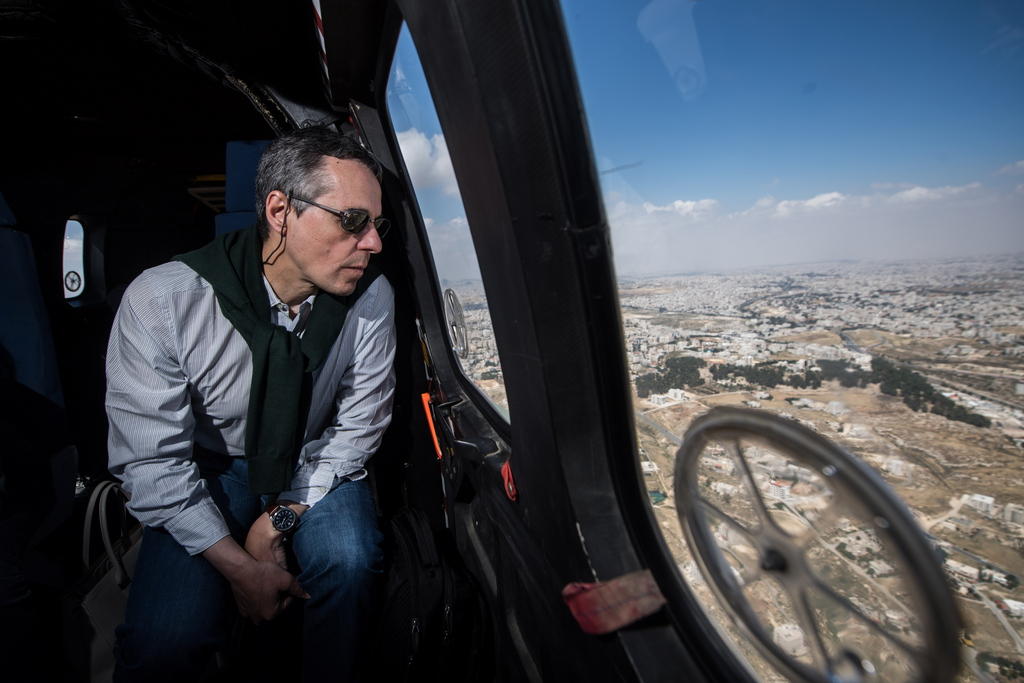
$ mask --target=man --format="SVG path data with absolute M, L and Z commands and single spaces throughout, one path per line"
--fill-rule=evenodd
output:
M 357 143 L 321 127 L 288 134 L 269 145 L 257 168 L 257 227 L 219 237 L 210 245 L 143 273 L 126 290 L 111 333 L 107 362 L 110 471 L 123 481 L 131 512 L 146 526 L 124 624 L 118 630 L 116 680 L 194 680 L 209 664 L 211 655 L 224 646 L 235 610 L 257 623 L 275 619 L 292 600 L 304 601 L 301 668 L 305 680 L 349 680 L 382 554 L 374 507 L 364 468 L 390 420 L 395 342 L 392 289 L 384 277 L 368 272 L 370 256 L 382 250 L 381 194 L 378 165 Z

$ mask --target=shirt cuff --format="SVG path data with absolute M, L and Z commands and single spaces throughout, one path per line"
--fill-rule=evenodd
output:
M 189 555 L 196 555 L 203 552 L 223 538 L 230 535 L 230 531 L 220 511 L 212 500 L 208 497 L 193 505 L 184 509 L 165 523 L 164 527 L 179 544 L 183 546 Z
M 293 479 L 291 489 L 279 493 L 277 499 L 298 503 L 311 507 L 321 500 L 337 486 L 345 480 L 356 481 L 367 476 L 366 470 L 362 468 L 343 476 L 337 476 L 329 465 L 325 463 L 319 463 L 318 466 L 300 468 Z

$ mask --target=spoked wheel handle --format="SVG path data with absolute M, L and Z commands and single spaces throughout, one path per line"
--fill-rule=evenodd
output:
M 960 620 L 935 548 L 903 504 L 872 469 L 834 443 L 793 420 L 762 411 L 742 408 L 716 408 L 694 421 L 686 435 L 675 462 L 674 491 L 680 522 L 699 569 L 725 612 L 740 632 L 790 680 L 829 683 L 882 680 L 874 658 L 881 655 L 862 646 L 869 637 L 906 662 L 907 680 L 941 682 L 953 680 L 958 672 Z M 814 511 L 818 519 L 854 519 L 894 557 L 902 575 L 902 610 L 915 616 L 916 632 L 908 636 L 908 628 L 894 629 L 865 604 L 873 590 L 884 592 L 892 605 L 893 593 L 858 567 L 815 530 L 796 535 L 779 523 L 776 511 L 789 507 L 786 503 L 765 501 L 767 487 L 775 485 L 765 461 L 798 466 L 827 491 L 825 509 Z M 731 462 L 736 479 L 741 480 L 750 508 L 745 516 L 708 493 L 709 487 L 701 462 L 711 451 Z M 778 590 L 777 600 L 788 601 L 787 612 L 795 617 L 793 626 L 768 623 L 763 610 L 754 607 L 744 587 L 761 578 Z M 824 632 L 822 613 L 812 606 L 811 594 L 834 606 L 867 637 L 847 643 Z M 864 576 L 863 586 L 835 585 L 809 557 L 812 547 L 829 562 L 849 565 L 848 576 Z M 797 630 L 808 643 L 800 656 L 779 644 L 779 628 Z M 741 571 L 736 569 L 738 555 L 729 548 L 731 541 L 749 554 Z M 752 462 L 751 452 L 758 454 L 759 462 Z M 809 518 L 794 514 L 803 523 Z

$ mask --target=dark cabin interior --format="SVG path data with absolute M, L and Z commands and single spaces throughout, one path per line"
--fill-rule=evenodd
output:
M 107 477 L 104 360 L 107 338 L 124 287 L 143 270 L 210 241 L 226 200 L 251 207 L 253 163 L 230 168 L 228 142 L 270 140 L 291 123 L 280 111 L 273 111 L 275 98 L 303 102 L 316 123 L 338 123 L 351 132 L 347 111 L 326 104 L 310 4 L 262 0 L 254 2 L 125 2 L 97 0 L 86 2 L 0 2 L 0 64 L 20 66 L 4 69 L 7 95 L 0 114 L 4 138 L 0 179 L 9 227 L 29 237 L 64 404 L 58 406 L 17 384 L 3 399 L 10 410 L 3 429 L 39 466 L 20 474 L 17 465 L 6 465 L 12 506 L 22 499 L 14 489 L 20 480 L 51 476 L 45 460 L 70 443 L 77 452 L 77 472 L 86 488 Z M 26 555 L 33 599 L 11 615 L 25 623 L 18 638 L 5 644 L 5 653 L 31 664 L 34 677 L 57 680 L 81 680 L 70 621 L 61 613 L 63 596 L 80 578 L 80 537 L 85 495 L 79 490 L 71 516 Z M 402 455 L 376 458 L 377 502 L 382 512 L 411 501 L 439 514 L 436 474 L 427 458 L 418 463 L 409 455 L 427 447 L 425 422 L 411 401 L 423 376 L 409 296 L 398 295 L 397 324 L 405 329 L 396 363 L 401 397 L 396 395 L 395 418 L 380 452 Z M 92 235 L 102 235 L 101 258 L 81 300 L 69 306 L 60 282 L 64 221 L 78 215 Z M 353 83 L 374 68 L 374 42 L 379 36 L 381 11 L 377 3 L 352 3 L 354 21 L 367 28 L 352 44 L 368 56 L 352 61 Z M 397 290 L 410 287 L 400 265 L 401 253 L 392 253 L 380 263 Z M 69 496 L 69 471 L 61 471 L 41 500 Z M 365 88 L 354 87 L 351 95 L 366 97 Z M 347 103 L 348 94 L 337 93 L 335 99 Z M 424 475 L 433 485 L 419 488 Z

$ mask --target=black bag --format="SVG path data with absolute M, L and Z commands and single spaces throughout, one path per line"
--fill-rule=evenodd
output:
M 483 681 L 489 679 L 491 630 L 489 612 L 478 587 L 471 574 L 461 566 L 457 555 L 438 542 L 423 511 L 403 507 L 391 521 L 386 542 L 388 565 L 384 603 L 379 624 L 373 668 L 368 677 L 382 681 L 436 680 L 455 681 Z

